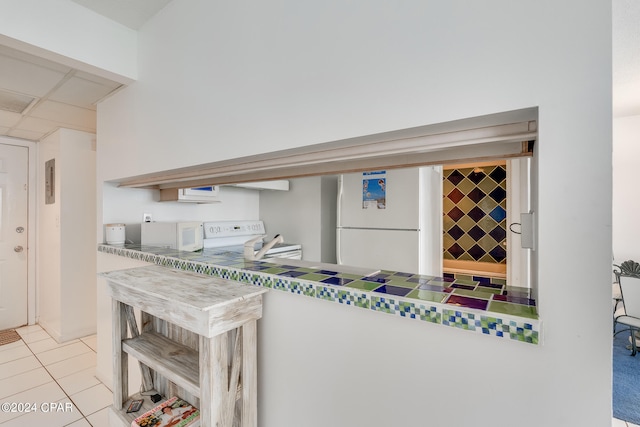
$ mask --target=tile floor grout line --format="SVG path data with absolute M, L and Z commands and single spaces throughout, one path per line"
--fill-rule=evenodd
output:
M 86 418 L 89 416 L 94 414 L 105 408 L 102 408 L 90 414 L 85 415 L 80 409 L 75 402 L 67 392 L 58 381 L 51 373 L 38 357 L 36 353 L 32 350 L 28 343 L 24 341 L 23 337 L 19 333 L 20 339 L 27 347 L 32 354 L 36 359 L 41 366 L 61 390 L 69 401 L 73 403 L 74 406 L 78 412 L 81 416 L 81 418 L 72 422 L 71 424 L 80 420 L 80 419 L 84 419 L 88 424 L 92 426 L 91 422 Z M 90 352 L 97 353 L 89 346 L 83 342 L 83 344 L 89 348 Z M 89 389 L 96 386 L 92 386 L 77 392 L 76 394 Z M 12 419 L 17 419 L 23 416 L 28 415 L 26 413 Z M 72 373 L 60 378 L 64 378 L 70 375 L 74 375 Z M 51 339 L 53 339 L 48 332 L 47 333 Z M 39 386 L 28 389 L 31 390 Z M 68 360 L 68 358 L 63 360 L 61 361 Z M 3 421 L 0 425 L 5 423 Z M 43 340 L 33 341 L 36 342 Z M 101 380 L 99 384 L 102 384 Z M 42 330 L 46 332 L 43 328 Z M 86 354 L 85 352 L 81 354 Z M 39 368 L 35 368 L 34 370 Z M 33 370 L 29 370 L 28 372 Z M 63 398 L 59 400 L 63 400 Z M 28 357 L 30 356 L 25 356 Z M 59 362 L 54 362 L 57 363 Z M 27 391 L 29 390 L 24 390 Z

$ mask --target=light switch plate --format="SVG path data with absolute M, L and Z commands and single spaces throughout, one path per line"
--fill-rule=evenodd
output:
M 535 215 L 533 211 L 528 213 L 521 213 L 521 244 L 522 248 L 526 248 L 530 249 L 535 250 Z

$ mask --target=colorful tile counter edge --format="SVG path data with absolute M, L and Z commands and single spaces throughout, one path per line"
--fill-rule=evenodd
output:
M 98 245 L 98 251 L 165 266 L 269 288 L 394 315 L 443 325 L 492 336 L 534 344 L 540 344 L 540 323 L 535 302 L 526 288 L 508 287 L 503 279 L 473 278 L 455 278 L 450 275 L 436 277 L 384 270 L 373 276 L 363 277 L 336 271 L 272 264 L 267 261 L 246 261 L 242 257 L 207 255 L 206 250 L 194 253 L 137 245 Z

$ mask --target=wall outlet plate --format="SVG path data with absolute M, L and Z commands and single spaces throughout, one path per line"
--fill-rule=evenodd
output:
M 152 222 L 152 214 L 148 213 L 144 213 L 143 216 L 143 222 Z

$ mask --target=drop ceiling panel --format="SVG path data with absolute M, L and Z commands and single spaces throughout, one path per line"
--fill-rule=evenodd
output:
M 10 130 L 6 135 L 13 137 L 25 139 L 34 141 L 38 141 L 43 138 L 47 134 L 43 133 L 26 130 L 14 129 L 16 130 Z
M 0 110 L 0 127 L 10 128 L 16 125 L 22 117 L 21 114 L 7 111 Z
M 67 73 L 72 70 L 64 65 L 42 58 L 26 53 L 20 51 L 6 46 L 0 45 L 0 56 L 6 56 L 11 57 L 17 60 L 30 63 L 37 66 L 47 68 L 51 70 L 57 71 L 63 74 Z
M 2 65 L 0 73 L 0 87 L 7 90 L 35 97 L 42 98 L 48 93 L 65 77 L 64 73 L 13 58 L 8 56 L 0 56 L 0 62 Z
M 53 121 L 48 120 L 39 118 L 27 117 L 15 128 L 23 131 L 27 130 L 39 133 L 46 134 L 51 132 L 59 128 L 59 124 Z
M 75 72 L 75 77 L 81 78 L 110 88 L 114 90 L 123 85 L 119 83 L 94 75 L 78 70 Z
M 49 98 L 50 100 L 94 110 L 96 109 L 95 104 L 100 100 L 113 91 L 113 88 L 106 86 L 84 79 L 74 76 L 69 79 L 52 94 Z
M 34 117 L 58 122 L 63 126 L 72 126 L 77 127 L 91 131 L 95 131 L 96 121 L 96 116 L 95 111 L 71 105 L 53 101 L 44 101 L 31 110 L 30 116 Z

